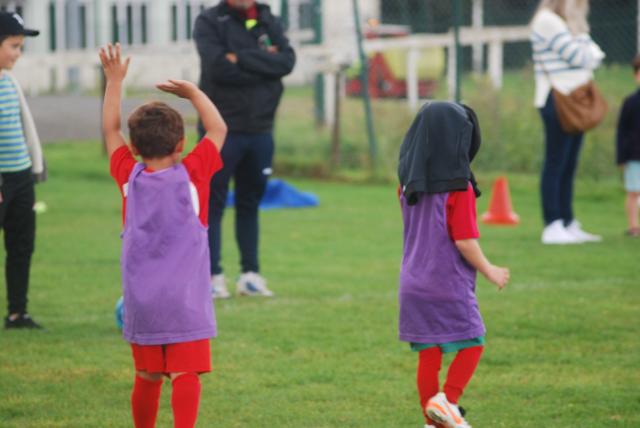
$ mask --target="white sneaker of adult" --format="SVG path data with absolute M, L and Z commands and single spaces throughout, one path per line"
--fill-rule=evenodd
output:
M 448 428 L 473 428 L 466 421 L 461 414 L 458 406 L 449 402 L 443 392 L 440 392 L 428 401 L 426 408 L 427 415 L 431 420 Z
M 575 236 L 568 231 L 564 226 L 563 221 L 559 219 L 560 220 L 556 220 L 545 227 L 542 233 L 541 242 L 544 244 L 551 244 L 558 245 L 571 244 L 575 244 L 584 242 L 584 241 Z
M 211 276 L 211 291 L 213 299 L 227 299 L 231 297 L 231 295 L 228 290 L 226 284 L 226 279 L 224 274 L 219 274 Z
M 581 225 L 577 220 L 573 220 L 565 229 L 572 235 L 584 242 L 602 242 L 602 237 L 598 235 L 592 234 L 582 230 Z
M 262 276 L 255 272 L 247 272 L 242 274 L 241 274 L 236 284 L 236 290 L 238 295 L 251 296 L 256 296 L 271 297 L 275 294 L 267 288 L 266 281 Z

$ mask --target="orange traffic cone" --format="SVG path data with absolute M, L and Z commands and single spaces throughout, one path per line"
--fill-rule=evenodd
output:
M 506 177 L 499 177 L 495 181 L 489 206 L 489 210 L 482 215 L 482 221 L 487 224 L 502 225 L 515 225 L 519 223 L 519 216 L 513 212 L 508 185 Z

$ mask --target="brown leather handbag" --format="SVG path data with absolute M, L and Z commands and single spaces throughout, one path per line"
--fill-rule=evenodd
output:
M 573 134 L 581 133 L 589 130 L 597 126 L 604 118 L 608 109 L 607 103 L 593 80 L 590 81 L 578 87 L 567 95 L 564 94 L 552 87 L 552 94 L 556 110 L 561 127 L 566 133 Z

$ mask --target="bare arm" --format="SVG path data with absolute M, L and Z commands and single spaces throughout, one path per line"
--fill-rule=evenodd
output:
M 218 110 L 210 99 L 194 84 L 190 82 L 182 80 L 168 80 L 168 81 L 157 85 L 158 89 L 171 93 L 183 98 L 189 99 L 196 110 L 202 121 L 206 132 L 205 137 L 214 142 L 219 152 L 224 144 L 227 132 L 227 126 Z
M 121 59 L 121 49 L 119 43 L 114 46 L 110 44 L 105 48 L 101 48 L 99 54 L 107 82 L 104 98 L 103 110 L 102 131 L 105 139 L 107 152 L 109 157 L 120 147 L 126 145 L 124 137 L 121 131 L 121 111 L 122 83 L 126 75 L 130 61 L 129 56 L 123 62 Z
M 456 246 L 466 261 L 487 278 L 491 282 L 495 284 L 499 290 L 503 289 L 509 281 L 510 274 L 507 268 L 492 265 L 485 256 L 477 240 L 475 239 L 467 239 L 454 241 Z

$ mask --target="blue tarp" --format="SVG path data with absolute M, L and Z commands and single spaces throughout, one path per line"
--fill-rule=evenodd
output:
M 260 209 L 265 210 L 283 208 L 290 208 L 311 207 L 319 205 L 319 198 L 314 194 L 306 192 L 301 192 L 291 185 L 280 179 L 269 179 L 266 190 L 260 204 Z M 229 191 L 227 201 L 227 206 L 234 206 L 235 198 L 235 192 Z

